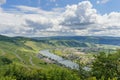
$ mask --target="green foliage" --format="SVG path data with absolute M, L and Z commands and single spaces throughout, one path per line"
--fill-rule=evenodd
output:
M 100 79 L 101 77 L 105 79 L 102 80 L 106 80 L 110 78 L 110 80 L 116 77 L 119 77 L 120 73 L 120 51 L 117 52 L 112 54 L 107 54 L 103 52 L 96 56 L 94 57 L 96 58 L 94 62 L 93 63 L 92 72 L 92 76 L 96 76 L 97 79 Z
M 79 69 L 78 73 L 81 79 L 85 79 L 87 76 L 85 75 L 87 75 L 85 70 L 83 68 L 82 64 L 79 65 Z
M 7 76 L 3 77 L 4 76 L 1 77 L 0 75 L 0 80 L 17 80 L 15 78 Z
M 17 80 L 80 80 L 78 76 L 74 73 L 68 70 L 62 68 L 48 69 L 49 70 L 44 69 L 30 68 L 26 67 L 21 65 L 11 64 L 8 69 L 7 69 L 3 75 L 4 76 L 1 76 L 2 80 L 11 80 L 9 79 L 14 80 L 16 79 Z M 5 78 L 2 77 L 4 77 L 5 75 Z
M 82 64 L 80 64 L 79 70 L 80 71 L 67 69 L 56 65 L 57 64 L 48 64 L 43 61 L 45 60 L 42 60 L 36 57 L 36 53 L 38 53 L 40 49 L 45 49 L 63 46 L 70 47 L 88 47 L 88 44 L 81 42 L 77 40 L 48 40 L 33 40 L 28 38 L 18 37 L 12 38 L 10 37 L 0 36 L 0 76 L 0 80 L 81 80 L 119 80 L 120 70 L 120 50 L 118 50 L 118 52 L 111 54 L 107 54 L 103 52 L 94 57 L 96 58 L 95 59 L 93 63 L 91 64 L 92 66 L 91 70 L 89 71 L 84 70 Z M 54 53 L 58 55 L 62 55 L 62 51 L 58 50 L 55 50 Z M 31 64 L 32 63 L 34 64 Z
M 97 80 L 96 77 L 91 77 L 86 80 Z
M 9 59 L 5 57 L 1 56 L 0 57 L 0 64 L 3 65 L 12 63 L 13 62 Z

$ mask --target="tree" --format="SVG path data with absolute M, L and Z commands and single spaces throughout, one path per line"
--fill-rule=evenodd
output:
M 120 73 L 120 51 L 117 52 L 112 54 L 107 54 L 103 52 L 101 53 L 96 56 L 95 55 L 95 60 L 92 65 L 93 65 L 92 70 L 92 76 L 96 76 L 97 79 L 99 79 L 104 76 L 105 78 L 105 80 L 108 80 L 108 78 L 112 79 L 116 77 L 119 77 Z
M 0 64 L 4 65 L 12 63 L 13 62 L 9 59 L 5 57 L 1 56 L 0 59 Z

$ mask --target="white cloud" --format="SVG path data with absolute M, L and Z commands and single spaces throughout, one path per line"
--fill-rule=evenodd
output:
M 62 23 L 63 26 L 68 27 L 73 30 L 75 31 L 73 32 L 77 35 L 107 35 L 116 36 L 114 35 L 120 36 L 119 34 L 117 34 L 120 30 L 120 13 L 118 12 L 112 12 L 108 14 L 101 15 L 97 13 L 96 9 L 93 8 L 91 3 L 88 1 L 84 1 L 82 2 L 77 5 L 68 6 L 67 5 L 66 10 L 64 14 L 64 19 Z
M 112 12 L 108 14 L 101 15 L 97 13 L 97 10 L 93 8 L 92 4 L 88 1 L 84 1 L 77 4 L 65 6 L 67 7 L 64 9 L 59 8 L 55 9 L 52 11 L 45 11 L 39 8 L 30 7 L 26 6 L 17 6 L 15 11 L 17 11 L 20 13 L 14 13 L 16 12 L 10 13 L 8 13 L 3 10 L 0 11 L 0 32 L 1 34 L 12 35 L 32 36 L 48 36 L 69 35 L 97 35 L 102 36 L 100 35 L 113 36 L 120 36 L 119 32 L 120 34 L 120 13 L 118 12 Z
M 106 3 L 110 1 L 108 0 L 97 0 L 97 4 L 105 4 Z
M 30 27 L 26 26 L 25 27 L 26 23 L 23 15 L 13 14 L 15 13 L 7 13 L 3 11 L 1 11 L 0 14 L 0 33 L 3 34 L 7 34 L 7 35 L 11 34 L 15 35 L 20 34 L 24 34 L 31 29 Z
M 6 4 L 6 0 L 0 0 L 0 5 L 4 4 L 5 2 Z
M 90 25 L 96 22 L 97 12 L 96 14 L 97 11 L 96 10 L 92 8 L 92 4 L 90 2 L 86 1 L 82 2 L 77 5 L 68 6 L 67 5 L 66 10 L 63 15 L 64 16 L 64 20 L 62 24 L 66 26 L 70 26 L 76 28 L 86 28 L 88 24 L 89 25 Z
M 29 7 L 25 6 L 18 6 L 17 9 L 21 10 L 17 12 L 21 12 L 18 14 L 19 13 L 15 13 L 18 11 L 13 11 L 13 13 L 7 13 L 3 11 L 0 12 L 0 29 L 1 27 L 0 33 L 5 34 L 20 35 L 36 35 L 36 33 L 39 33 L 45 31 L 60 31 L 58 30 L 62 27 L 59 26 L 59 22 L 61 18 L 56 18 L 59 17 L 60 13 L 59 15 L 58 12 L 52 12 L 52 11 L 50 12 L 44 11 L 38 8 Z

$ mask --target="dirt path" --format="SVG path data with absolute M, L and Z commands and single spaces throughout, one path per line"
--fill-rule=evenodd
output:
M 30 55 L 29 61 L 32 66 L 34 66 L 35 65 L 32 60 L 32 57 Z
M 25 63 L 25 62 L 17 53 L 17 48 L 14 53 L 15 55 L 21 62 Z
M 16 49 L 14 53 L 17 58 L 23 63 L 25 64 L 25 62 L 17 53 L 18 49 Z M 26 65 L 23 66 L 25 67 L 29 70 L 31 69 Z

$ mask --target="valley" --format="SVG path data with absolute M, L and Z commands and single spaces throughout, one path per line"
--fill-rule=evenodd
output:
M 11 79 L 15 78 L 18 80 L 18 75 L 16 74 L 12 74 L 13 72 L 9 69 L 14 69 L 12 68 L 16 67 L 15 73 L 21 74 L 21 77 L 26 76 L 24 75 L 29 76 L 24 79 L 29 80 L 30 77 L 30 80 L 40 78 L 37 80 L 50 80 L 47 78 L 55 78 L 56 76 L 56 72 L 59 72 L 58 75 L 59 75 L 63 74 L 61 72 L 62 72 L 67 75 L 64 77 L 72 75 L 71 76 L 71 78 L 67 77 L 67 78 L 69 80 L 81 80 L 82 77 L 79 76 L 83 76 L 81 73 L 88 72 L 84 74 L 86 74 L 90 71 L 93 65 L 93 63 L 95 60 L 95 56 L 99 55 L 99 53 L 104 52 L 109 55 L 109 54 L 116 53 L 120 46 L 112 43 L 106 44 L 99 44 L 95 42 L 93 37 L 93 42 L 86 42 L 83 38 L 79 39 L 79 37 L 72 38 L 67 37 L 67 38 L 64 37 L 59 39 L 58 37 L 56 38 L 50 38 L 52 37 L 44 38 L 36 38 L 18 37 L 10 37 L 0 35 L 0 68 L 2 72 L 0 72 L 1 80 L 3 76 L 6 77 L 6 80 L 7 80 L 7 77 L 11 78 Z M 24 73 L 24 71 L 19 72 L 19 68 L 24 69 L 22 70 L 26 69 L 26 74 L 22 74 Z M 36 75 L 41 75 L 41 77 L 39 76 L 38 77 L 32 76 L 34 73 Z M 62 76 L 60 77 L 56 77 L 58 78 L 65 78 Z M 9 76 L 4 76 L 5 75 L 9 75 Z M 22 79 L 19 76 L 20 80 Z M 88 38 L 90 37 L 86 37 L 84 38 Z M 41 71 L 43 72 L 39 72 L 39 70 Z M 9 70 L 9 74 L 7 73 Z M 12 77 L 8 77 L 11 75 Z M 34 70 L 36 73 L 33 72 Z M 80 73 L 77 73 L 79 72 L 80 70 Z M 30 74 L 32 72 L 33 74 Z M 43 78 L 47 77 L 46 78 L 46 79 Z

